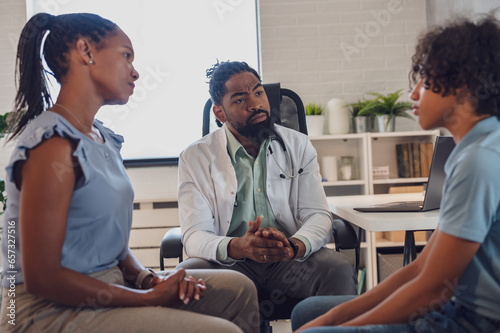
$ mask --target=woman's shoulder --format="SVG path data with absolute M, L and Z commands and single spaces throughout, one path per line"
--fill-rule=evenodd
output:
M 27 125 L 19 137 L 18 142 L 18 146 L 22 146 L 26 148 L 33 148 L 42 142 L 55 136 L 65 138 L 73 142 L 79 142 L 85 140 L 85 135 L 72 126 L 71 123 L 62 116 L 54 112 L 48 111 L 44 111 Z M 106 140 L 109 140 L 111 144 L 120 150 L 124 141 L 123 136 L 117 134 L 107 127 L 99 120 L 95 119 L 94 122 L 94 126 L 98 128 Z
M 42 142 L 55 136 L 57 136 L 70 139 L 71 141 L 80 140 L 83 134 L 77 130 L 63 117 L 54 112 L 48 111 L 44 111 L 30 122 L 25 128 L 19 137 L 16 145 L 28 148 L 33 148 Z

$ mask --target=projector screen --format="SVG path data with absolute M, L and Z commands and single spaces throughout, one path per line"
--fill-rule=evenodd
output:
M 134 93 L 127 104 L 122 106 L 105 106 L 97 113 L 97 119 L 125 138 L 121 154 L 129 165 L 159 162 L 176 162 L 180 152 L 190 144 L 201 137 L 203 107 L 209 96 L 205 70 L 218 61 L 236 60 L 244 61 L 260 72 L 260 58 L 258 12 L 258 0 L 197 0 L 183 1 L 161 0 L 27 0 L 27 18 L 39 12 L 58 14 L 77 12 L 89 12 L 98 14 L 116 23 L 131 39 L 135 52 L 134 65 L 140 75 Z M 57 95 L 58 88 L 56 83 L 53 98 Z

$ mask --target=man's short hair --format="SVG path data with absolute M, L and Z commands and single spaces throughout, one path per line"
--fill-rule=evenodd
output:
M 233 75 L 238 74 L 244 72 L 249 72 L 255 75 L 258 80 L 261 81 L 261 78 L 257 71 L 250 67 L 246 62 L 230 61 L 224 62 L 218 62 L 206 71 L 206 75 L 209 80 L 209 91 L 212 102 L 215 105 L 222 105 L 222 98 L 227 93 L 226 89 L 225 84 Z
M 457 89 L 465 87 L 470 92 L 472 101 L 475 105 L 476 114 L 487 114 L 500 116 L 500 22 L 491 14 L 475 23 L 465 18 L 457 19 L 449 24 L 432 29 L 419 38 L 415 53 L 412 58 L 412 70 L 410 74 L 410 80 L 414 85 L 421 76 L 425 89 L 429 89 L 444 96 L 452 94 L 457 96 Z

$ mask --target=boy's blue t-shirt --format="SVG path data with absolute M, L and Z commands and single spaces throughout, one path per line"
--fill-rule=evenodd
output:
M 446 178 L 440 210 L 439 230 L 459 238 L 481 243 L 479 249 L 459 280 L 454 294 L 456 302 L 480 314 L 500 321 L 500 120 L 496 117 L 492 116 L 477 123 L 456 146 L 445 166 Z

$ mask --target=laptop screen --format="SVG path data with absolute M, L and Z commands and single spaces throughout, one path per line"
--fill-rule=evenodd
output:
M 383 204 L 378 204 L 368 207 L 357 207 L 352 209 L 362 212 L 418 212 L 439 209 L 440 205 L 445 178 L 444 166 L 455 145 L 452 137 L 437 136 L 434 148 L 433 155 L 428 178 L 427 187 L 424 199 L 423 206 L 421 201 L 399 202 L 391 202 Z
M 455 145 L 455 143 L 452 137 L 444 136 L 437 136 L 430 169 L 425 198 L 423 207 L 423 211 L 438 209 L 440 205 L 444 183 L 446 176 L 444 170 L 444 166 Z

